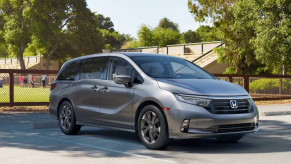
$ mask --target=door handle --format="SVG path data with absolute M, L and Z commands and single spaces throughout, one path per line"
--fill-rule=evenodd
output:
M 106 86 L 101 89 L 103 92 L 104 93 L 109 92 L 109 90 Z
M 91 90 L 94 91 L 98 91 L 99 89 L 95 84 L 92 88 L 91 86 Z

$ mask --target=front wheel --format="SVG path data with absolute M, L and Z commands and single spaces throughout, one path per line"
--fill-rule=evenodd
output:
M 142 109 L 138 118 L 138 131 L 139 137 L 141 141 L 144 145 L 146 147 L 149 149 L 156 149 L 154 150 L 162 149 L 166 148 L 169 145 L 170 141 L 168 133 L 168 128 L 165 116 L 159 108 L 153 105 L 148 105 Z
M 76 125 L 76 121 L 75 114 L 73 108 L 73 107 L 70 102 L 66 101 L 62 103 L 59 110 L 59 124 L 60 128 L 64 134 L 69 135 L 73 135 L 78 133 L 81 128 L 81 126 L 80 125 Z
M 233 135 L 231 136 L 223 136 L 215 137 L 219 140 L 217 141 L 228 143 L 234 143 L 240 140 L 245 135 Z

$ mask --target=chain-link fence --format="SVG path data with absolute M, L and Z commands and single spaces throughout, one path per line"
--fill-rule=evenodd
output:
M 8 103 L 9 101 L 9 91 L 10 83 L 9 74 L 7 73 L 0 73 L 0 103 L 5 103 L 3 102 Z
M 1 91 L 0 94 L 0 106 L 23 106 L 48 105 L 49 100 L 50 86 L 53 81 L 55 81 L 58 71 L 40 70 L 10 70 L 0 69 L 0 87 Z
M 55 80 L 57 75 L 55 74 L 48 74 L 50 75 L 42 74 L 34 74 L 31 73 L 27 74 L 14 74 L 14 102 L 49 102 L 50 84 Z

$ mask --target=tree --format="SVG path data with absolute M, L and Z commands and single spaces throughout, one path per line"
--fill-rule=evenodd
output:
M 180 35 L 179 31 L 175 31 L 169 28 L 158 28 L 160 27 L 154 28 L 154 29 L 148 26 L 144 25 L 143 24 L 140 28 L 139 32 L 138 30 L 138 35 L 139 45 L 143 47 L 150 46 L 158 46 L 163 47 L 167 45 L 180 43 L 181 39 L 181 35 Z
M 226 73 L 239 73 L 237 74 L 246 73 L 250 74 L 255 73 L 260 73 L 260 72 L 264 66 L 257 61 L 254 52 L 254 46 L 250 43 L 250 39 L 252 39 L 255 35 L 255 29 L 253 26 L 249 26 L 245 24 L 241 24 L 239 28 L 233 25 L 238 21 L 234 15 L 234 11 L 236 10 L 236 0 L 188 0 L 188 6 L 190 13 L 192 13 L 196 21 L 202 22 L 206 21 L 207 18 L 211 18 L 213 22 L 215 27 L 219 28 L 223 42 L 225 43 L 225 47 L 218 48 L 216 51 L 219 55 L 218 62 L 221 63 L 230 63 L 230 67 L 227 69 Z
M 4 54 L 9 52 L 12 56 L 16 56 L 20 64 L 21 69 L 26 69 L 25 64 L 23 58 L 23 54 L 25 50 L 30 42 L 31 32 L 30 30 L 31 26 L 31 17 L 26 14 L 29 7 L 30 7 L 30 3 L 29 0 L 1 0 L 0 3 L 0 42 L 2 42 L 2 49 L 7 47 L 8 48 L 6 52 L 4 52 Z
M 98 14 L 94 13 L 95 17 L 94 15 L 94 19 L 97 21 L 97 25 L 99 29 L 105 29 L 111 32 L 111 33 L 115 31 L 114 29 L 114 25 L 112 21 L 111 22 L 111 18 L 107 17 L 105 17 L 101 14 Z
M 162 18 L 159 23 L 157 27 L 158 28 L 168 29 L 168 28 L 174 31 L 179 31 L 179 27 L 178 24 L 173 22 L 167 18 Z
M 120 34 L 120 33 L 116 31 L 110 32 L 109 30 L 105 29 L 101 29 L 102 34 L 104 41 L 106 50 L 107 49 L 120 49 L 121 47 L 125 42 L 133 40 L 133 38 L 128 34 Z
M 200 35 L 196 32 L 191 30 L 187 30 L 189 31 L 183 33 L 182 36 L 183 34 L 183 42 L 186 43 L 192 43 L 201 42 L 201 40 Z
M 273 0 L 246 0 L 237 3 L 236 8 L 234 15 L 237 20 L 235 26 L 240 28 L 244 24 L 255 29 L 255 37 L 250 39 L 250 43 L 253 44 L 255 50 L 255 54 L 258 61 L 267 66 L 267 68 L 271 69 L 274 74 L 282 74 L 282 68 L 284 67 L 284 72 L 291 75 L 291 10 L 291 1 L 279 0 L 281 1 Z
M 37 50 L 43 54 L 46 59 L 46 69 L 48 69 L 50 60 L 57 57 L 61 57 L 62 58 L 66 56 L 66 54 L 72 57 L 77 56 L 83 55 L 89 53 L 95 53 L 100 52 L 103 46 L 102 37 L 100 31 L 96 30 L 97 26 L 97 23 L 94 19 L 94 15 L 87 7 L 86 0 L 61 0 L 63 1 L 53 0 L 46 1 L 40 0 L 31 0 L 31 6 L 28 13 L 33 21 L 34 32 L 32 37 L 33 41 L 31 44 L 32 47 L 36 47 Z
M 200 37 L 202 42 L 220 41 L 221 39 L 220 35 L 219 37 L 219 32 L 218 28 L 202 25 L 198 28 L 197 28 L 196 32 Z

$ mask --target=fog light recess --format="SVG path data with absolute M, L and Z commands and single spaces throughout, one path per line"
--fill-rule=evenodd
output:
M 256 124 L 255 123 L 256 129 L 259 125 L 259 114 L 257 117 Z
M 188 132 L 190 121 L 191 120 L 186 119 L 182 122 L 181 131 L 182 132 Z

